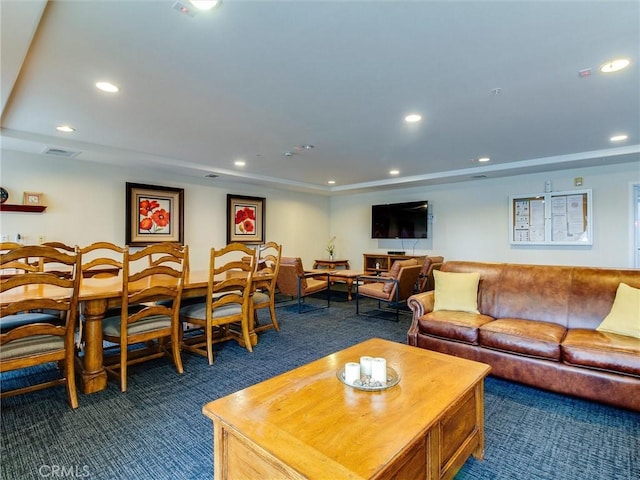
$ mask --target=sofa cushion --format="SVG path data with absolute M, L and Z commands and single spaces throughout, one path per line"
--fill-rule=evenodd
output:
M 494 320 L 493 318 L 485 315 L 456 311 L 436 311 L 425 314 L 418 320 L 420 333 L 474 345 L 478 345 L 478 331 L 480 327 Z
M 560 361 L 561 355 L 560 344 L 566 332 L 566 328 L 554 323 L 531 320 L 504 318 L 490 322 L 480 327 L 479 332 L 479 342 L 481 346 L 507 352 L 556 361 Z
M 619 373 L 634 375 L 640 377 L 640 339 L 616 334 L 588 329 L 571 329 L 567 333 L 561 345 L 563 361 L 567 364 L 592 368 Z
M 470 273 L 459 273 L 445 272 L 434 270 L 435 286 L 435 300 L 434 311 L 444 310 L 468 312 L 478 314 L 477 302 L 478 286 L 480 277 L 479 273 L 474 272 Z
M 640 339 L 640 289 L 633 288 L 623 283 L 620 283 L 610 312 L 595 330 L 638 338 Z
M 402 260 L 395 260 L 386 276 L 394 279 L 398 279 L 399 273 L 402 267 L 409 266 L 418 265 L 417 259 L 413 258 L 412 259 Z M 391 292 L 394 286 L 394 282 L 384 282 L 382 289 L 383 292 L 387 294 Z

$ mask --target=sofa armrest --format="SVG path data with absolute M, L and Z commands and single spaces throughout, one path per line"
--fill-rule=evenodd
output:
M 434 291 L 428 291 L 410 296 L 407 302 L 408 307 L 413 311 L 414 318 L 419 318 L 427 313 L 433 311 L 434 305 Z

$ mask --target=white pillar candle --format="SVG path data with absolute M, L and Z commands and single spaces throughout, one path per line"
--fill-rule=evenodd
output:
M 356 362 L 348 362 L 345 366 L 344 376 L 345 382 L 352 385 L 355 381 L 360 379 L 360 364 Z
M 371 360 L 371 374 L 372 380 L 381 382 L 386 384 L 387 380 L 387 373 L 386 360 L 380 357 L 376 357 Z
M 368 356 L 362 356 L 360 358 L 361 375 L 371 376 L 371 365 L 372 357 Z

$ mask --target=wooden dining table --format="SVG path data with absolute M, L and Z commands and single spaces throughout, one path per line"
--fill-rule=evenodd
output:
M 120 306 L 122 299 L 122 276 L 115 276 L 106 278 L 82 278 L 80 287 L 79 299 L 83 316 L 84 354 L 78 358 L 80 366 L 78 374 L 78 387 L 84 393 L 93 393 L 106 389 L 107 383 L 107 376 L 103 361 L 103 339 L 102 320 L 107 309 Z M 207 292 L 209 270 L 194 270 L 187 272 L 183 289 L 182 298 L 205 296 Z M 50 296 L 55 298 L 56 294 L 46 287 L 38 286 L 33 288 L 27 287 L 18 291 L 5 292 L 0 297 L 0 308 L 4 305 L 24 299 Z M 138 285 L 138 282 L 130 283 L 130 289 L 141 289 L 150 286 L 150 280 L 155 285 L 161 285 L 168 282 L 176 282 L 173 278 L 159 276 Z M 257 336 L 250 324 L 250 338 L 252 346 L 257 344 Z M 257 272 L 256 276 L 265 277 Z M 220 281 L 227 277 L 221 276 Z

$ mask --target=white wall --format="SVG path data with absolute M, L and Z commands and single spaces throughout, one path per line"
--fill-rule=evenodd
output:
M 336 257 L 349 259 L 353 269 L 362 269 L 362 254 L 404 249 L 407 253 L 443 255 L 448 259 L 549 264 L 567 264 L 618 267 L 632 267 L 632 252 L 630 184 L 640 182 L 640 162 L 425 187 L 403 188 L 381 192 L 326 197 L 230 183 L 223 178 L 213 179 L 171 176 L 154 171 L 102 165 L 70 159 L 60 159 L 3 150 L 0 165 L 0 184 L 10 191 L 9 203 L 21 203 L 23 191 L 43 192 L 48 209 L 43 214 L 3 212 L 0 216 L 0 234 L 24 234 L 28 243 L 36 243 L 41 233 L 48 239 L 82 246 L 101 239 L 124 245 L 125 231 L 125 185 L 126 181 L 185 188 L 185 241 L 190 247 L 192 265 L 207 264 L 208 248 L 226 244 L 226 193 L 266 197 L 266 238 L 283 244 L 284 256 L 302 256 L 305 266 L 311 267 L 314 258 L 327 258 L 326 243 L 331 236 L 336 235 Z M 573 177 L 583 176 L 584 187 L 593 191 L 593 246 L 514 246 L 509 244 L 508 219 L 509 195 L 544 192 L 544 180 L 551 180 L 555 191 L 573 190 Z M 427 240 L 374 240 L 370 238 L 370 208 L 372 204 L 426 199 L 435 218 Z
M 631 183 L 640 181 L 640 162 L 602 167 L 594 167 L 444 185 L 398 189 L 384 192 L 337 196 L 331 199 L 331 233 L 338 235 L 336 256 L 349 258 L 353 268 L 362 269 L 362 253 L 381 253 L 391 250 L 403 250 L 410 254 L 443 255 L 446 259 L 542 264 L 562 264 L 615 267 L 632 267 L 632 237 L 629 233 L 632 221 L 629 197 Z M 544 180 L 551 180 L 554 192 L 578 189 L 592 189 L 593 213 L 593 246 L 514 246 L 509 243 L 509 196 L 544 192 Z M 430 212 L 435 215 L 435 224 L 429 225 L 428 240 L 375 240 L 370 238 L 371 204 L 428 200 Z M 573 187 L 573 178 L 579 176 L 584 178 L 583 187 Z
M 329 199 L 323 196 L 304 194 L 237 184 L 230 185 L 223 177 L 212 179 L 186 177 L 178 178 L 150 170 L 117 167 L 63 158 L 55 158 L 3 150 L 0 165 L 0 184 L 9 191 L 10 197 L 7 203 L 22 203 L 22 191 L 43 192 L 47 210 L 42 214 L 10 212 L 0 214 L 0 233 L 13 237 L 17 232 L 25 237 L 25 243 L 38 243 L 39 235 L 45 235 L 47 241 L 59 241 L 69 244 L 82 246 L 102 240 L 125 245 L 125 182 L 131 182 L 185 188 L 185 243 L 189 245 L 192 268 L 208 267 L 209 248 L 225 246 L 226 242 L 226 193 L 266 197 L 265 224 L 266 239 L 282 243 L 284 256 L 301 256 L 305 264 L 311 267 L 314 259 L 324 257 L 324 244 L 328 234 Z

